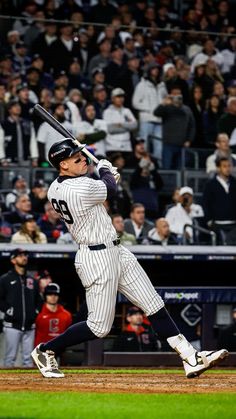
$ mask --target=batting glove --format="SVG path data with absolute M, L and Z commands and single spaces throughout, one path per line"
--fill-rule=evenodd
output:
M 111 172 L 113 175 L 115 179 L 116 183 L 118 183 L 120 179 L 120 175 L 117 170 L 117 167 L 112 166 Z
M 110 172 L 112 168 L 113 167 L 111 163 L 110 161 L 109 163 L 109 161 L 105 159 L 101 159 L 98 164 L 96 168 L 99 174 L 99 170 L 103 168 L 106 169 L 108 169 Z

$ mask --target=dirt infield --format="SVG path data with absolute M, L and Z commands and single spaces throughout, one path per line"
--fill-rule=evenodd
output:
M 6 374 L 0 374 L 0 391 L 33 391 L 56 392 L 85 392 L 108 393 L 144 393 L 148 394 L 153 393 L 205 393 L 236 392 L 236 374 L 229 374 L 205 373 L 200 377 L 192 380 L 186 379 L 184 375 L 174 373 L 160 374 L 156 373 L 152 374 L 116 374 L 97 374 L 82 372 L 78 374 L 70 373 L 68 370 L 64 379 L 45 379 L 38 373 L 24 373 L 10 372 Z

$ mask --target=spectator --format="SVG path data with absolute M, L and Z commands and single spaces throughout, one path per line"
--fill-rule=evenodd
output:
M 7 108 L 6 103 L 6 87 L 4 83 L 0 81 L 0 123 L 3 122 L 6 117 Z
M 123 50 L 119 44 L 115 44 L 112 46 L 111 53 L 111 60 L 105 69 L 105 77 L 106 83 L 109 89 L 113 89 L 117 87 L 121 87 L 125 81 L 127 73 L 127 67 L 123 62 L 123 58 L 124 54 Z
M 16 197 L 15 206 L 14 210 L 10 212 L 6 213 L 4 217 L 5 221 L 13 225 L 17 223 L 17 225 L 22 223 L 26 215 L 31 214 L 32 210 L 32 205 L 28 194 L 24 193 Z
M 140 81 L 140 58 L 136 55 L 130 55 L 127 59 L 127 73 L 125 82 L 123 85 L 124 89 L 126 93 L 125 102 L 125 106 L 129 107 L 127 108 L 132 108 L 132 99 L 134 91 L 137 85 Z
M 114 214 L 111 216 L 113 225 L 115 229 L 120 240 L 121 244 L 125 246 L 136 245 L 137 243 L 135 236 L 132 234 L 127 233 L 125 230 L 124 220 L 122 216 L 122 215 L 118 214 Z
M 183 104 L 183 100 L 180 88 L 173 88 L 170 95 L 165 98 L 162 104 L 157 107 L 154 111 L 154 115 L 162 118 L 163 124 L 163 168 L 168 170 L 171 169 L 179 169 L 181 166 L 181 153 L 183 148 L 188 148 L 194 140 L 195 132 L 195 121 L 192 112 L 189 107 Z
M 41 230 L 47 237 L 48 242 L 56 242 L 56 241 L 62 232 L 63 233 L 67 231 L 65 224 L 61 221 L 59 213 L 55 211 L 50 202 L 46 202 L 45 207 L 44 205 L 45 213 L 39 218 L 37 223 Z
M 167 211 L 167 210 L 177 205 L 179 202 L 180 194 L 179 196 L 180 188 L 178 187 L 176 187 L 173 192 L 171 198 L 171 203 L 166 206 L 166 213 Z
M 131 138 L 131 134 L 137 127 L 137 122 L 131 110 L 123 106 L 125 93 L 123 89 L 117 88 L 112 90 L 111 95 L 112 104 L 104 111 L 103 117 L 107 124 L 108 128 L 108 134 L 106 138 L 106 152 L 110 154 L 114 152 L 121 152 L 126 159 L 129 157 L 132 150 Z
M 139 202 L 143 204 L 145 208 L 146 212 L 146 217 L 152 220 L 157 218 L 159 210 L 159 204 L 158 193 L 163 185 L 163 181 L 160 175 L 157 171 L 154 163 L 151 159 L 149 154 L 147 152 L 140 160 L 136 169 L 133 173 L 130 180 L 130 186 L 133 197 L 134 202 Z
M 32 118 L 32 113 L 34 105 L 38 102 L 38 98 L 37 97 L 33 92 L 29 90 L 27 83 L 24 83 L 17 86 L 16 91 L 19 103 L 21 107 L 21 117 L 27 120 L 31 120 Z
M 222 116 L 223 110 L 221 107 L 220 98 L 216 95 L 212 95 L 209 99 L 207 105 L 207 107 L 203 114 L 203 118 L 204 134 L 207 147 L 211 147 L 214 143 L 217 136 L 218 128 L 218 122 L 221 116 Z
M 47 342 L 53 338 L 64 332 L 72 323 L 72 317 L 70 312 L 64 309 L 62 305 L 58 303 L 60 295 L 60 288 L 58 284 L 51 282 L 45 288 L 44 293 L 44 297 L 45 301 L 40 312 L 37 316 L 36 321 L 35 346 L 42 342 Z
M 214 178 L 209 180 L 206 184 L 203 194 L 203 205 L 206 222 L 211 229 L 215 231 L 218 237 L 218 243 L 223 244 L 227 244 L 227 235 L 236 229 L 236 181 L 232 174 L 232 164 L 230 159 L 226 157 L 221 157 L 216 160 L 217 173 Z
M 204 107 L 203 92 L 201 87 L 197 85 L 193 87 L 192 92 L 192 99 L 190 102 L 190 108 L 194 117 L 195 121 L 195 124 L 197 128 L 195 131 L 195 137 L 192 144 L 192 147 L 199 148 L 205 148 L 206 144 L 204 136 L 203 121 L 203 117 Z
M 2 213 L 2 202 L 0 202 L 0 242 L 9 242 L 12 234 L 12 229 L 10 225 L 6 222 L 3 220 Z
M 206 172 L 211 175 L 215 174 L 217 171 L 216 163 L 217 159 L 222 158 L 220 157 L 225 157 L 231 160 L 232 166 L 236 167 L 236 154 L 231 153 L 231 151 L 229 145 L 229 139 L 227 134 L 221 133 L 222 134 L 218 134 L 215 145 L 217 149 L 214 153 L 207 158 L 206 163 Z
M 52 282 L 52 279 L 50 273 L 46 270 L 45 269 L 37 272 L 36 273 L 34 276 L 34 277 L 38 282 L 40 295 L 41 299 L 41 303 L 45 302 L 44 301 L 44 293 L 46 286 Z
M 229 79 L 230 77 L 231 70 L 235 64 L 236 43 L 236 36 L 234 35 L 228 39 L 228 41 L 227 45 L 223 48 L 221 52 L 224 60 L 223 61 L 223 65 L 222 72 L 225 80 Z
M 227 109 L 225 113 L 221 116 L 218 122 L 218 132 L 221 133 L 227 133 L 230 140 L 230 145 L 235 147 L 236 143 L 236 97 L 230 97 L 227 102 Z
M 41 179 L 37 179 L 33 184 L 31 191 L 29 195 L 31 201 L 32 207 L 32 211 L 38 214 L 42 214 L 44 211 L 44 205 L 46 204 L 47 200 L 47 188 L 45 182 Z
M 43 122 L 40 126 L 37 134 L 37 138 L 39 151 L 40 161 L 44 161 L 48 159 L 48 152 L 50 148 L 55 141 L 59 141 L 60 139 L 64 138 L 63 135 L 56 131 L 47 122 Z M 62 103 L 56 103 L 58 104 L 52 105 L 53 115 L 65 128 L 71 132 L 73 132 L 73 127 L 71 123 L 67 120 L 65 116 L 65 105 Z
M 154 332 L 150 326 L 144 323 L 143 312 L 139 308 L 132 306 L 127 311 L 126 319 L 127 325 L 124 331 L 115 339 L 113 347 L 113 351 L 138 352 L 148 352 L 157 350 L 157 338 Z
M 90 79 L 92 79 L 92 73 L 95 68 L 99 67 L 103 69 L 108 65 L 110 58 L 111 47 L 111 43 L 108 39 L 104 38 L 100 41 L 100 42 L 98 46 L 99 50 L 99 53 L 91 58 L 90 63 L 89 61 L 88 71 Z
M 50 72 L 52 66 L 51 47 L 52 43 L 57 40 L 57 27 L 56 23 L 49 20 L 48 20 L 46 21 L 45 22 L 45 31 L 42 33 L 38 35 L 38 36 L 33 43 L 32 48 L 32 54 L 39 54 L 42 58 L 45 64 L 44 65 L 44 70 L 48 72 Z
M 169 63 L 164 64 L 163 67 L 163 79 L 167 91 L 170 95 L 173 88 L 177 88 L 180 89 L 180 94 L 182 95 L 184 104 L 188 104 L 189 102 L 189 87 L 187 81 L 180 77 L 181 76 L 177 73 L 176 66 L 172 63 L 167 62 Z
M 16 163 L 16 162 L 20 165 L 27 165 L 27 166 L 31 163 L 33 167 L 36 167 L 38 162 L 38 151 L 36 138 L 35 133 L 32 122 L 25 120 L 21 118 L 21 107 L 18 101 L 13 100 L 8 103 L 8 109 L 9 115 L 7 119 L 2 123 L 3 133 L 3 138 L 0 134 L 0 161 L 3 166 L 8 166 L 9 162 Z
M 219 336 L 218 343 L 218 347 L 220 347 L 219 345 L 223 342 L 225 346 L 227 346 L 229 352 L 235 352 L 236 350 L 236 308 L 233 308 L 232 313 L 232 321 L 231 325 L 221 330 Z
M 193 229 L 189 227 L 184 232 L 184 228 L 186 224 L 193 225 L 197 223 L 197 219 L 202 218 L 204 215 L 202 207 L 200 205 L 193 203 L 193 189 L 187 186 L 185 186 L 180 189 L 179 194 L 180 195 L 179 202 L 176 206 L 174 206 L 167 211 L 165 218 L 169 224 L 170 231 L 178 236 L 178 241 L 183 244 L 184 233 L 189 243 L 193 243 L 194 240 Z
M 69 121 L 72 125 L 74 130 L 75 129 L 77 124 L 81 119 L 80 113 L 78 107 L 72 102 L 67 98 L 67 91 L 65 86 L 63 85 L 59 85 L 54 87 L 54 95 L 52 101 L 52 103 L 56 105 L 59 104 L 63 104 L 65 108 L 65 119 Z
M 12 181 L 12 187 L 13 187 L 12 191 L 7 194 L 5 203 L 7 210 L 14 210 L 15 204 L 17 197 L 23 194 L 29 194 L 30 191 L 29 191 L 27 183 L 25 178 L 21 175 L 18 175 L 14 177 Z
M 134 203 L 131 208 L 130 217 L 130 218 L 125 220 L 125 232 L 134 235 L 136 239 L 138 244 L 148 244 L 148 233 L 153 227 L 153 223 L 150 222 L 145 219 L 145 207 L 140 203 Z
M 83 120 L 77 124 L 76 129 L 76 134 L 81 142 L 85 142 L 88 145 L 92 146 L 94 150 L 94 154 L 97 156 L 106 156 L 105 144 L 105 140 L 107 133 L 107 125 L 105 121 L 101 119 L 97 119 L 95 109 L 92 103 L 87 103 L 83 110 Z
M 192 73 L 193 73 L 196 66 L 200 63 L 205 63 L 209 60 L 213 60 L 217 65 L 220 71 L 222 68 L 223 70 L 224 58 L 221 52 L 220 52 L 215 48 L 215 44 L 213 40 L 211 39 L 206 39 L 204 43 L 203 44 L 203 48 L 201 52 L 197 53 L 193 60 L 191 65 L 191 69 Z
M 103 112 L 107 109 L 110 104 L 110 102 L 107 97 L 107 92 L 105 86 L 100 84 L 98 84 L 94 87 L 93 92 L 93 96 L 94 100 L 93 103 L 95 108 L 96 114 L 96 118 L 101 119 L 102 119 L 103 115 Z
M 4 328 L 5 344 L 4 367 L 14 367 L 20 343 L 22 347 L 23 366 L 32 367 L 31 353 L 34 347 L 35 327 L 35 320 L 40 304 L 40 298 L 38 284 L 27 272 L 28 258 L 28 254 L 24 249 L 17 248 L 12 251 L 11 256 L 11 261 L 13 268 L 5 274 L 0 277 L 0 309 L 4 314 Z
M 47 239 L 45 234 L 41 232 L 39 227 L 37 225 L 36 220 L 32 214 L 27 214 L 24 218 L 19 230 L 14 234 L 13 235 L 11 239 L 11 243 L 20 244 L 35 243 L 39 244 L 43 244 L 47 243 Z
M 79 87 L 84 95 L 88 95 L 89 89 L 91 88 L 91 84 L 88 78 L 83 75 L 81 71 L 81 67 L 78 58 L 73 58 L 73 60 L 70 64 L 68 73 L 68 88 L 71 89 L 76 89 Z
M 117 152 L 110 156 L 110 160 L 113 166 L 116 167 L 120 175 L 120 179 L 117 187 L 117 191 L 115 196 L 109 199 L 109 203 L 110 209 L 112 213 L 120 213 L 125 218 L 129 216 L 132 202 L 132 195 L 130 189 L 129 182 L 123 178 L 123 170 L 125 166 L 125 162 L 124 158 L 121 153 Z
M 176 235 L 170 232 L 170 227 L 168 221 L 164 218 L 160 218 L 155 221 L 155 227 L 148 232 L 148 237 L 150 244 L 163 245 L 163 246 L 170 245 L 174 245 L 178 244 L 177 238 Z
M 162 159 L 162 121 L 160 117 L 156 117 L 153 113 L 156 108 L 163 100 L 167 94 L 166 88 L 163 82 L 160 82 L 160 70 L 157 64 L 153 63 L 148 66 L 146 75 L 136 86 L 132 100 L 134 109 L 139 113 L 139 136 L 145 140 L 147 150 L 149 148 L 148 143 L 149 141 L 152 145 L 153 155 L 158 159 L 159 165 L 161 165 Z
M 29 55 L 27 55 L 28 52 L 25 44 L 23 41 L 19 41 L 15 46 L 15 53 L 12 59 L 13 65 L 13 70 L 15 73 L 19 73 L 23 76 L 25 75 L 27 70 L 30 66 L 31 62 L 31 59 Z

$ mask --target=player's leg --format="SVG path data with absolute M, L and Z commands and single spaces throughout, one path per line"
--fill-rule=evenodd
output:
M 141 266 L 133 254 L 126 249 L 120 246 L 120 250 L 122 269 L 118 290 L 123 294 L 134 304 L 141 308 L 148 317 L 154 330 L 162 340 L 166 339 L 170 346 L 181 356 L 187 377 L 193 378 L 210 368 L 219 360 L 225 358 L 228 354 L 227 350 L 213 351 L 207 351 L 197 352 L 195 349 L 180 332 L 175 323 L 164 306 L 164 302 L 160 296 L 155 290 L 150 280 Z
M 37 346 L 32 353 L 32 357 L 43 375 L 46 377 L 60 377 L 64 376 L 59 370 L 54 356 L 64 351 L 68 346 L 72 346 L 86 341 L 104 337 L 110 330 L 114 319 L 118 280 L 120 274 L 119 265 L 119 254 L 117 246 L 100 251 L 91 251 L 87 248 L 80 252 L 80 257 L 79 262 L 75 260 L 75 266 L 86 292 L 86 298 L 88 309 L 88 317 L 87 321 L 77 323 L 71 326 L 62 334 L 48 342 Z M 41 364 L 39 361 L 40 356 Z M 50 363 L 52 364 L 50 369 Z

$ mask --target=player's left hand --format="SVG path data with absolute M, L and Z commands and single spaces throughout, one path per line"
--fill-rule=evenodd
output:
M 113 175 L 115 179 L 116 183 L 118 183 L 120 179 L 120 175 L 118 171 L 117 172 L 117 167 L 112 166 L 111 171 L 111 172 Z

